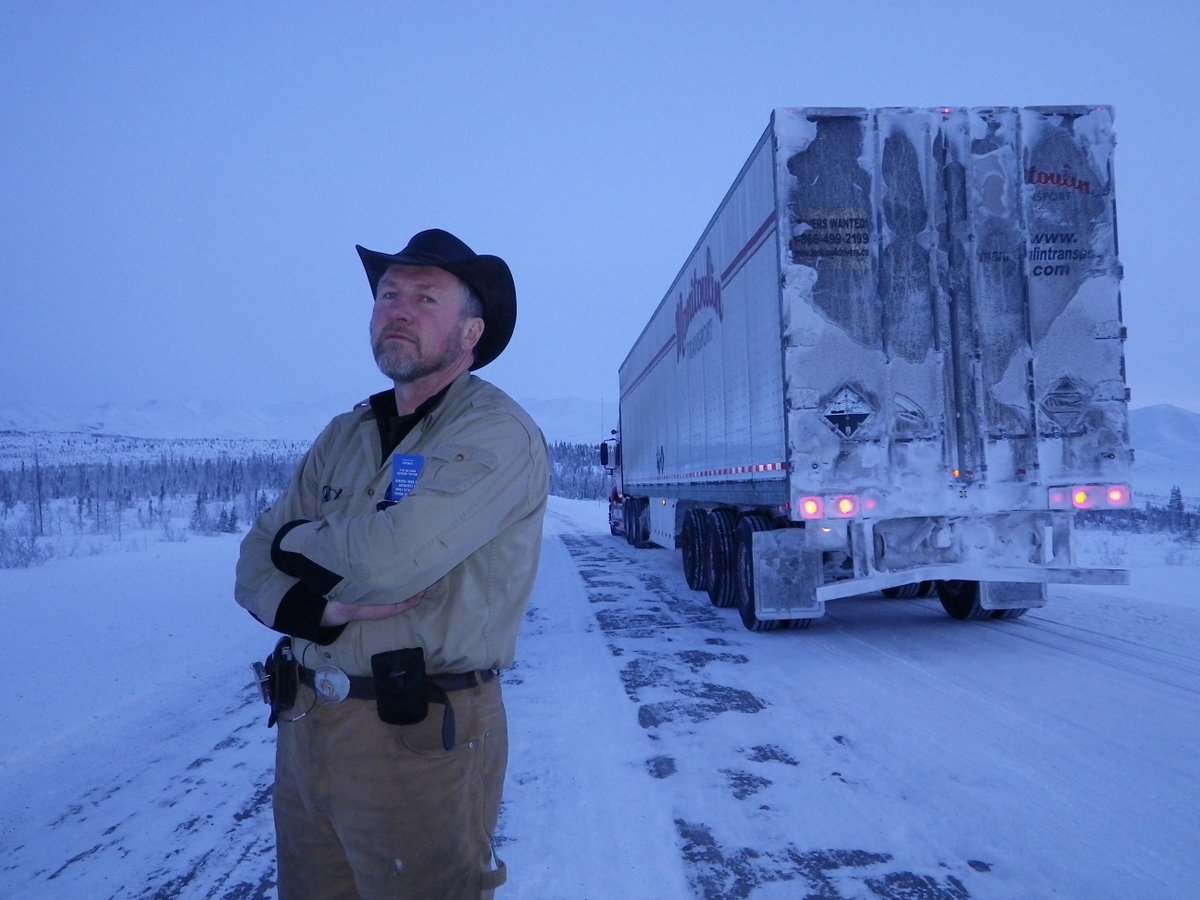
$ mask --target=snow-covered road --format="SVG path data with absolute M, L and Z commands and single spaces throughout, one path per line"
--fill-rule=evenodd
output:
M 633 549 L 609 534 L 600 504 L 552 499 L 539 581 L 513 670 L 504 675 L 513 749 L 500 838 L 511 881 L 500 893 L 511 900 L 595 900 L 615 898 L 1169 898 L 1189 896 L 1200 881 L 1200 602 L 1195 598 L 1196 558 L 1171 552 L 1166 566 L 1159 544 L 1140 536 L 1104 537 L 1102 552 L 1123 554 L 1135 572 L 1132 588 L 1054 588 L 1050 605 L 1014 622 L 961 623 L 946 617 L 936 601 L 883 600 L 879 595 L 830 603 L 827 617 L 806 631 L 745 632 L 734 610 L 716 610 L 684 584 L 677 553 Z M 272 897 L 269 798 L 272 734 L 248 681 L 248 661 L 269 649 L 271 636 L 228 600 L 236 539 L 195 539 L 142 552 L 59 562 L 32 572 L 0 571 L 0 595 L 13 600 L 0 765 L 0 896 L 8 898 Z

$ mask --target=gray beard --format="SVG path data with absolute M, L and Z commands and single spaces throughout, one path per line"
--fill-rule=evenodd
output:
M 382 374 L 399 384 L 410 383 L 449 369 L 460 360 L 462 354 L 449 340 L 437 357 L 422 359 L 417 359 L 397 353 L 392 353 L 379 346 L 373 347 L 376 363 Z

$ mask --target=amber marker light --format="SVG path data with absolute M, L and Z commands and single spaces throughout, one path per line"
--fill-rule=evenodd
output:
M 858 510 L 858 502 L 856 498 L 851 496 L 841 496 L 834 499 L 834 507 L 839 517 L 850 517 L 856 514 Z

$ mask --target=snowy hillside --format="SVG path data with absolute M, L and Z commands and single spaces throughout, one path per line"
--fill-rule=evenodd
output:
M 16 402 L 0 404 L 0 431 L 39 432 L 68 432 L 131 436 L 143 438 L 202 438 L 311 440 L 333 415 L 349 404 L 325 401 L 281 403 L 250 409 L 211 403 L 171 399 L 131 405 L 64 406 L 51 408 Z
M 1180 486 L 1189 507 L 1200 502 L 1200 414 L 1169 405 L 1157 405 L 1131 411 L 1131 428 L 1135 452 L 1135 491 L 1143 495 L 1166 498 L 1173 486 Z
M 162 439 L 233 439 L 309 441 L 336 415 L 364 398 L 325 399 L 317 401 L 280 403 L 252 409 L 182 400 L 157 401 L 127 406 L 108 404 L 92 407 L 41 407 L 18 402 L 0 403 L 0 433 L 62 433 L 115 435 Z M 581 443 L 598 443 L 617 423 L 616 403 L 565 398 L 554 400 L 524 400 L 520 402 L 541 427 L 548 440 Z

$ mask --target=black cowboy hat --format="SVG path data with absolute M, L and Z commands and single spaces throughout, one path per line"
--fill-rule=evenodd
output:
M 395 254 L 380 253 L 355 245 L 366 271 L 373 297 L 377 293 L 378 282 L 390 266 L 429 266 L 444 269 L 466 282 L 481 301 L 483 309 L 484 331 L 476 347 L 472 370 L 481 368 L 497 358 L 510 341 L 515 326 L 516 310 L 515 285 L 508 265 L 498 256 L 477 254 L 457 237 L 441 229 L 429 229 L 414 235 L 405 248 Z

